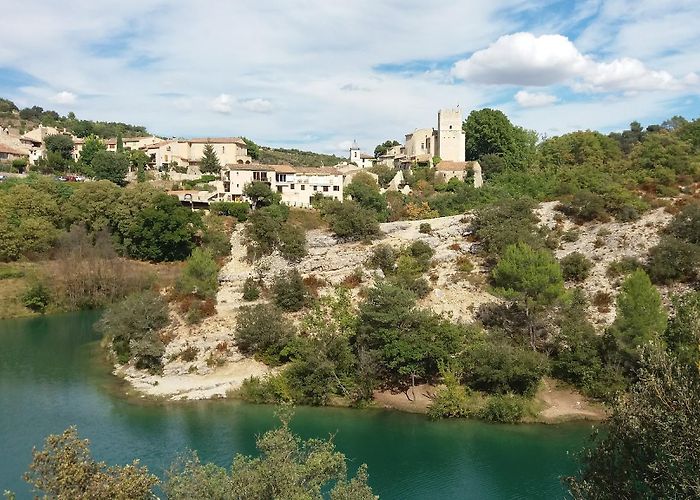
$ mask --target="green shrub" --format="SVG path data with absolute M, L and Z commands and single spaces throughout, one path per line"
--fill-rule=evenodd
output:
M 606 210 L 604 198 L 596 193 L 581 190 L 575 193 L 573 197 L 570 201 L 559 205 L 558 209 L 571 217 L 578 222 L 586 222 L 596 220 L 603 222 L 609 220 L 609 216 Z
M 432 232 L 432 228 L 430 224 L 428 223 L 421 223 L 419 227 L 419 232 L 423 234 L 429 234 Z
M 209 210 L 214 213 L 220 215 L 225 215 L 229 217 L 235 217 L 238 222 L 245 222 L 248 218 L 248 212 L 250 212 L 250 204 L 240 201 L 217 201 L 209 204 Z
M 456 371 L 441 369 L 441 373 L 443 376 L 444 387 L 437 390 L 431 404 L 428 409 L 428 415 L 431 419 L 450 418 L 464 418 L 472 416 L 470 397 L 466 388 L 459 384 L 459 377 Z
M 492 422 L 505 423 L 519 423 L 526 414 L 529 402 L 525 398 L 511 394 L 489 396 L 485 405 L 479 410 L 478 415 L 481 418 Z
M 667 229 L 669 233 L 679 239 L 695 245 L 700 245 L 700 203 L 693 203 L 684 207 L 671 221 Z
M 300 228 L 287 223 L 282 226 L 279 233 L 279 250 L 282 256 L 287 260 L 291 262 L 297 262 L 303 258 L 307 253 L 306 244 L 306 238 L 304 230 Z
M 397 256 L 396 250 L 388 244 L 379 244 L 374 247 L 367 263 L 370 268 L 380 268 L 384 274 L 387 275 L 393 272 L 396 264 Z
M 571 229 L 566 231 L 562 234 L 562 240 L 566 242 L 574 242 L 578 240 L 580 236 L 580 232 L 575 229 Z
M 573 281 L 580 282 L 586 279 L 593 265 L 591 261 L 582 254 L 578 252 L 573 252 L 561 259 L 560 262 L 563 278 L 567 281 Z
M 459 272 L 469 273 L 475 268 L 468 255 L 460 255 L 456 260 L 456 267 Z
M 286 311 L 298 311 L 305 307 L 310 301 L 309 291 L 305 285 L 299 272 L 296 269 L 292 269 L 287 272 L 281 274 L 276 277 L 272 288 L 275 304 L 282 309 Z
M 209 298 L 213 298 L 216 294 L 218 287 L 218 273 L 219 269 L 210 252 L 199 248 L 195 248 L 190 256 L 187 260 L 183 269 L 176 283 L 176 290 L 181 294 L 186 295 L 191 294 L 203 299 Z
M 647 266 L 647 272 L 654 283 L 661 284 L 667 284 L 674 281 L 692 281 L 696 277 L 698 266 L 700 266 L 700 246 L 692 244 L 670 236 L 663 236 L 659 244 L 649 250 L 649 256 Z
M 159 330 L 165 327 L 169 321 L 168 303 L 157 293 L 150 290 L 129 295 L 124 300 L 109 307 L 102 318 L 98 323 L 98 330 L 102 332 L 109 341 L 120 363 L 125 363 L 131 360 L 135 360 L 135 366 L 140 369 L 146 369 L 153 373 L 162 371 L 162 357 L 165 352 L 165 346 L 159 334 Z
M 275 365 L 279 364 L 287 358 L 281 354 L 294 335 L 294 328 L 284 317 L 281 310 L 276 306 L 268 304 L 257 304 L 252 306 L 241 307 L 238 317 L 235 342 L 241 352 L 245 354 L 253 354 L 260 357 L 264 362 Z
M 644 267 L 642 263 L 637 259 L 633 257 L 622 257 L 621 259 L 611 262 L 608 267 L 606 272 L 607 276 L 612 278 L 631 273 L 637 269 Z
M 276 375 L 270 375 L 262 379 L 254 376 L 245 379 L 241 385 L 232 395 L 247 402 L 259 404 L 278 404 L 294 402 L 295 400 L 284 372 Z
M 434 254 L 434 251 L 431 246 L 427 243 L 421 240 L 417 240 L 412 243 L 407 249 L 407 253 L 412 257 L 420 264 L 424 272 L 428 269 L 430 260 Z
M 51 294 L 47 286 L 42 281 L 35 281 L 24 294 L 22 298 L 24 306 L 35 312 L 43 313 L 51 302 Z
M 482 342 L 475 345 L 470 346 L 462 356 L 463 379 L 465 384 L 472 389 L 492 393 L 503 394 L 511 392 L 518 394 L 534 394 L 541 377 L 548 372 L 547 359 L 542 355 L 534 351 L 510 346 L 506 344 L 487 342 Z
M 260 289 L 257 283 L 252 277 L 248 277 L 244 283 L 243 288 L 243 299 L 246 301 L 252 301 L 257 300 L 260 296 Z

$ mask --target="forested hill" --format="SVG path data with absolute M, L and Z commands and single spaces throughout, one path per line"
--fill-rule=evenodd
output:
M 243 137 L 248 147 L 248 154 L 256 161 L 265 164 L 289 164 L 295 166 L 310 166 L 314 167 L 329 166 L 333 166 L 348 159 L 332 155 L 303 151 L 295 149 L 277 148 L 272 148 L 259 145 L 247 138 Z
M 66 116 L 61 116 L 56 111 L 44 109 L 38 106 L 19 109 L 11 100 L 0 98 L 0 126 L 19 129 L 21 134 L 40 125 L 66 129 L 78 137 L 86 137 L 92 134 L 102 138 L 113 138 L 120 134 L 124 137 L 133 137 L 150 135 L 146 127 L 118 122 L 107 122 L 78 119 L 72 111 Z

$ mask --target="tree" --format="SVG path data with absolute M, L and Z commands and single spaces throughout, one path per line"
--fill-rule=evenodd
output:
M 399 141 L 393 140 L 387 140 L 381 144 L 377 145 L 374 150 L 374 154 L 375 158 L 377 158 L 387 153 L 390 148 L 400 145 Z
M 105 180 L 101 180 L 96 182 L 82 183 L 76 186 L 66 205 L 66 217 L 72 223 L 84 224 L 89 231 L 96 232 L 110 227 L 112 220 L 112 212 L 120 197 L 121 189 L 112 182 Z
M 0 98 L 0 112 L 5 113 L 16 111 L 18 111 L 18 109 L 16 105 L 11 100 L 3 98 Z
M 634 362 L 638 359 L 637 348 L 652 341 L 659 341 L 667 325 L 667 316 L 662 304 L 660 294 L 652 284 L 647 274 L 642 269 L 637 269 L 628 276 L 623 283 L 617 299 L 617 314 L 614 322 L 611 326 L 611 332 L 619 343 L 621 352 L 625 358 L 625 362 Z
M 503 256 L 492 272 L 492 278 L 498 294 L 506 298 L 514 300 L 524 308 L 528 323 L 531 348 L 536 349 L 536 340 L 534 324 L 535 316 L 541 311 L 552 304 L 563 295 L 564 291 L 562 272 L 559 264 L 549 251 L 543 249 L 537 250 L 524 243 L 508 246 Z
M 289 223 L 284 223 L 280 229 L 279 234 L 279 250 L 282 256 L 287 260 L 291 262 L 298 262 L 307 254 L 306 241 L 306 235 L 303 229 Z
M 525 130 L 512 124 L 502 111 L 486 108 L 472 111 L 463 124 L 463 129 L 466 135 L 466 156 L 468 160 L 479 160 L 482 156 L 493 154 L 501 156 L 508 168 L 526 169 L 534 154 L 536 139 L 536 134 Z
M 366 466 L 360 466 L 355 477 L 348 481 L 345 455 L 336 450 L 332 440 L 311 439 L 304 442 L 290 431 L 287 417 L 283 416 L 281 427 L 267 432 L 257 439 L 256 445 L 260 453 L 256 458 L 238 454 L 234 458 L 230 474 L 224 468 L 211 464 L 202 465 L 195 453 L 184 457 L 168 470 L 163 488 L 168 497 L 173 500 L 216 498 L 224 499 L 235 498 L 243 500 L 292 498 L 297 499 L 322 499 L 328 496 L 333 500 L 377 500 L 368 484 Z
M 116 139 L 116 152 L 119 153 L 124 153 L 124 148 L 122 134 L 120 130 L 117 134 Z
M 44 145 L 48 153 L 49 152 L 58 153 L 64 160 L 68 161 L 72 160 L 74 144 L 70 136 L 62 134 L 48 135 L 44 140 Z
M 183 260 L 189 256 L 194 245 L 194 239 L 197 231 L 201 226 L 201 219 L 198 213 L 189 210 L 181 205 L 177 198 L 160 192 L 151 198 L 151 202 L 126 221 L 123 226 L 119 226 L 121 241 L 130 256 L 138 259 L 158 262 L 167 261 Z
M 307 305 L 310 299 L 308 291 L 298 270 L 294 268 L 282 274 L 276 276 L 272 289 L 274 296 L 275 304 L 282 309 L 286 311 L 299 311 Z
M 176 282 L 176 288 L 179 293 L 187 295 L 193 295 L 203 299 L 214 298 L 218 288 L 218 274 L 219 268 L 210 251 L 198 248 L 194 248 L 191 255 L 185 262 L 185 266 Z
M 36 495 L 43 494 L 45 498 L 88 500 L 100 498 L 140 499 L 157 499 L 151 488 L 158 484 L 158 479 L 136 460 L 126 466 L 108 466 L 103 462 L 97 462 L 92 458 L 88 440 L 80 440 L 76 427 L 70 427 L 59 435 L 51 435 L 46 439 L 43 450 L 33 449 L 32 462 L 24 478 L 32 487 Z
M 211 144 L 207 143 L 204 147 L 203 152 L 203 156 L 201 160 L 200 169 L 202 173 L 213 173 L 218 174 L 221 169 L 221 165 L 219 161 L 218 157 Z
M 373 210 L 378 214 L 383 214 L 386 210 L 386 201 L 384 197 L 380 192 L 379 186 L 372 176 L 363 172 L 360 172 L 354 176 L 351 182 L 345 189 L 345 194 L 349 196 L 363 207 L 369 209 Z
M 579 282 L 583 281 L 587 278 L 590 271 L 593 266 L 592 262 L 583 254 L 579 252 L 572 252 L 561 259 L 560 263 L 562 271 L 563 278 L 568 281 L 575 281 Z
M 82 171 L 87 174 L 94 174 L 92 167 L 92 163 L 95 156 L 99 151 L 106 151 L 106 144 L 101 139 L 94 135 L 90 135 L 85 140 L 82 148 L 80 152 L 79 163 Z
M 343 202 L 339 202 L 336 200 L 329 200 L 323 203 L 322 213 L 323 217 L 328 221 L 332 231 L 337 237 L 352 240 L 358 240 L 363 239 L 368 240 L 379 234 L 379 224 L 377 220 L 377 214 L 372 210 L 363 207 L 353 200 L 347 200 Z
M 248 155 L 254 160 L 260 160 L 260 147 L 254 142 L 246 137 L 242 137 L 243 141 L 246 143 Z
M 96 152 L 93 157 L 91 164 L 94 177 L 98 180 L 103 179 L 108 180 L 118 185 L 122 186 L 126 184 L 126 176 L 129 170 L 129 159 L 125 154 L 112 152 L 102 150 Z
M 167 325 L 169 321 L 168 303 L 157 293 L 152 291 L 145 291 L 131 294 L 122 301 L 109 307 L 97 326 L 111 345 L 119 363 L 126 363 L 134 359 L 136 368 L 148 370 L 153 373 L 158 372 L 162 369 L 162 357 L 165 352 L 165 346 L 158 332 Z
M 281 363 L 286 357 L 282 355 L 284 349 L 294 336 L 295 332 L 294 328 L 284 317 L 281 310 L 276 306 L 268 304 L 257 304 L 252 306 L 241 307 L 237 320 L 237 325 L 235 335 L 235 341 L 237 346 L 242 353 L 250 355 L 259 355 L 264 362 L 275 365 Z
M 594 433 L 595 447 L 583 452 L 578 476 L 566 478 L 571 495 L 577 499 L 700 498 L 700 477 L 697 473 L 700 468 L 700 406 L 696 403 L 700 397 L 700 382 L 697 369 L 691 371 L 657 347 L 646 347 L 642 353 L 638 380 L 627 395 L 614 402 L 611 417 L 607 420 L 604 433 Z
M 675 313 L 669 323 L 663 337 L 668 350 L 684 365 L 695 368 L 700 366 L 700 292 L 691 291 L 673 298 L 673 308 Z
M 651 279 L 654 283 L 666 284 L 676 281 L 692 281 L 696 276 L 698 267 L 700 266 L 700 246 L 676 238 L 671 236 L 663 235 L 658 245 L 650 249 L 647 267 L 648 272 Z
M 679 239 L 695 245 L 700 245 L 700 203 L 695 203 L 687 204 L 671 221 L 667 229 L 670 234 Z
M 279 202 L 280 196 L 278 193 L 274 193 L 266 182 L 254 181 L 253 182 L 245 185 L 243 191 L 243 195 L 249 199 L 255 209 L 274 204 Z

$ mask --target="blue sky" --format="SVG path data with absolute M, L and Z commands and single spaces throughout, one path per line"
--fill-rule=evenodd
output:
M 459 105 L 464 113 L 487 106 L 502 109 L 514 122 L 550 136 L 578 129 L 617 130 L 636 120 L 649 125 L 679 113 L 691 119 L 700 116 L 700 2 L 685 0 L 534 1 L 516 0 L 429 2 L 414 0 L 260 0 L 253 2 L 122 0 L 116 10 L 113 3 L 85 0 L 48 1 L 27 0 L 6 6 L 0 38 L 0 95 L 14 100 L 19 106 L 37 105 L 86 118 L 142 124 L 161 136 L 245 135 L 263 144 L 341 153 L 354 138 L 367 150 L 389 138 L 400 139 L 415 128 L 435 126 L 437 109 Z

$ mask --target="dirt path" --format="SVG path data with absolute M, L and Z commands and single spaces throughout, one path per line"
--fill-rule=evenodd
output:
M 572 389 L 559 384 L 555 381 L 549 378 L 545 378 L 540 389 L 536 395 L 536 399 L 542 401 L 547 407 L 539 413 L 539 419 L 544 422 L 553 423 L 575 420 L 603 420 L 608 416 L 605 410 L 600 404 L 592 402 L 576 391 Z

